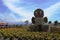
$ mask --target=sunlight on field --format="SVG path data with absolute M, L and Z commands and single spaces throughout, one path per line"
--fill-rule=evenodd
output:
M 1 37 L 5 36 L 9 38 L 10 37 L 14 37 L 15 36 L 19 38 L 24 37 L 31 37 L 31 39 L 36 38 L 37 38 L 37 39 L 46 37 L 47 39 L 51 39 L 53 36 L 59 39 L 60 39 L 60 34 L 56 33 L 43 32 L 29 32 L 27 31 L 28 27 L 23 27 L 21 28 L 8 28 L 0 29 L 0 37 Z

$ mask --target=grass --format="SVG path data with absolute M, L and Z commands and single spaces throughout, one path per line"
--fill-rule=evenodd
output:
M 8 28 L 0 29 L 0 38 L 3 37 L 9 37 L 7 38 L 13 37 L 17 37 L 19 39 L 20 38 L 24 39 L 22 38 L 30 39 L 28 38 L 33 39 L 38 39 L 43 38 L 44 40 L 44 38 L 49 40 L 53 38 L 56 38 L 57 40 L 60 39 L 60 34 L 56 33 L 43 32 L 31 32 L 26 30 L 30 29 L 26 26 L 27 27 L 15 28 Z

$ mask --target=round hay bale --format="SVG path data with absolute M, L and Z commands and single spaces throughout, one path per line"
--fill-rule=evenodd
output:
M 44 17 L 44 22 L 47 23 L 48 22 L 48 18 L 46 17 Z
M 33 18 L 31 19 L 33 24 L 35 24 L 35 17 L 31 17 Z
M 37 17 L 43 17 L 44 15 L 44 13 L 42 9 L 36 9 L 34 12 L 34 16 Z

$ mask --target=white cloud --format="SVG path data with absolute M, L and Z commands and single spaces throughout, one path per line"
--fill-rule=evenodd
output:
M 4 4 L 12 11 L 15 13 L 17 13 L 17 14 L 22 16 L 26 19 L 30 20 L 30 19 L 33 15 L 33 13 L 29 11 L 24 9 L 24 7 L 16 7 L 15 3 L 16 5 L 16 3 L 21 1 L 18 0 L 3 0 Z
M 26 20 L 30 20 L 31 22 L 31 18 L 33 15 L 33 10 L 32 12 L 28 10 L 25 10 L 25 7 L 20 7 L 22 6 L 17 7 L 16 5 L 20 4 L 18 3 L 24 3 L 19 0 L 3 0 L 5 6 L 7 6 L 12 12 L 16 13 L 21 16 L 25 18 L 19 19 L 16 21 L 22 20 L 22 21 Z M 57 3 L 51 6 L 44 10 L 45 14 L 44 12 L 45 16 L 47 16 L 49 18 L 50 17 L 55 14 L 52 12 L 55 12 L 55 10 L 59 5 L 60 7 L 60 2 Z M 12 13 L 11 15 L 11 17 L 12 15 L 15 20 L 16 18 Z
M 54 12 L 56 12 L 56 8 L 57 10 L 60 6 L 60 2 L 57 3 L 47 8 L 44 12 L 45 12 L 45 16 L 47 16 L 49 18 L 55 14 Z
M 6 22 L 15 22 L 18 21 L 16 22 L 20 21 L 20 19 L 18 20 L 14 14 L 12 13 L 6 14 L 0 13 L 0 21 L 3 22 L 3 21 Z

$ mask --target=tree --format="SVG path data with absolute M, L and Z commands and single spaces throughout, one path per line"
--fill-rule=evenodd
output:
M 58 23 L 57 19 L 55 22 L 54 20 L 54 25 L 57 25 Z
M 49 21 L 49 25 L 50 24 L 53 22 Z
M 27 20 L 26 19 L 25 24 L 28 25 L 29 21 Z

